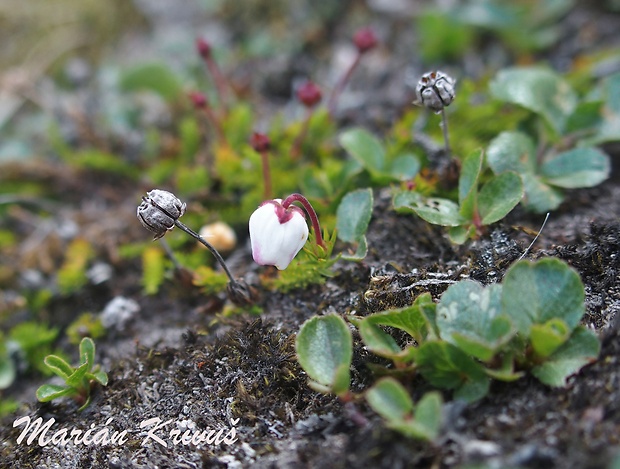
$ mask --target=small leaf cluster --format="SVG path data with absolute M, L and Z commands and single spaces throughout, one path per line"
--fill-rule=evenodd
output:
M 79 410 L 83 410 L 90 403 L 91 395 L 91 388 L 96 382 L 105 387 L 108 382 L 108 376 L 104 371 L 100 370 L 100 366 L 94 364 L 95 356 L 95 343 L 91 338 L 85 337 L 80 343 L 79 348 L 80 362 L 78 366 L 74 368 L 62 358 L 56 355 L 49 355 L 45 358 L 44 363 L 50 371 L 61 378 L 65 381 L 65 385 L 45 384 L 39 387 L 36 392 L 37 399 L 41 402 L 46 402 L 66 396 L 71 397 L 81 406 Z
M 543 213 L 558 207 L 564 198 L 562 190 L 596 186 L 609 177 L 611 166 L 608 155 L 592 145 L 606 141 L 609 135 L 601 136 L 601 127 L 608 121 L 599 115 L 602 102 L 588 97 L 581 102 L 571 86 L 553 71 L 538 67 L 520 67 L 501 70 L 490 84 L 491 93 L 497 99 L 523 107 L 539 118 L 524 122 L 523 129 L 503 132 L 491 141 L 488 148 L 487 158 L 490 168 L 497 174 L 515 170 L 521 177 L 525 188 L 524 206 L 531 211 Z
M 352 333 L 343 318 L 334 314 L 323 316 L 315 316 L 303 324 L 296 338 L 296 349 L 299 362 L 310 378 L 309 385 L 314 389 L 320 392 L 336 394 L 344 400 L 365 397 L 371 407 L 386 420 L 388 426 L 410 437 L 428 440 L 434 440 L 438 434 L 441 423 L 442 398 L 438 392 L 429 392 L 415 405 L 406 389 L 396 380 L 388 377 L 379 381 L 361 396 L 353 396 L 350 390 L 350 368 L 353 356 Z
M 394 206 L 397 211 L 412 211 L 422 218 L 430 223 L 450 227 L 449 234 L 451 240 L 456 243 L 462 243 L 468 239 L 480 235 L 484 227 L 498 221 L 507 215 L 519 202 L 523 196 L 523 185 L 518 174 L 513 171 L 505 171 L 489 179 L 481 185 L 481 178 L 483 167 L 483 150 L 476 150 L 466 157 L 463 162 L 459 179 L 458 192 L 458 204 L 447 198 L 429 197 L 423 197 L 415 191 L 397 191 L 394 196 Z
M 455 398 L 471 402 L 484 397 L 489 391 L 491 379 L 510 382 L 521 378 L 527 371 L 548 386 L 565 386 L 569 377 L 597 358 L 600 350 L 599 340 L 591 330 L 579 324 L 585 312 L 583 284 L 575 271 L 557 258 L 547 258 L 536 262 L 518 261 L 507 272 L 502 283 L 485 286 L 471 280 L 463 280 L 450 286 L 436 304 L 428 293 L 418 296 L 411 306 L 383 311 L 360 318 L 350 318 L 368 350 L 391 361 L 394 367 L 386 369 L 381 373 L 395 375 L 378 382 L 366 395 L 373 408 L 388 421 L 388 425 L 408 435 L 421 437 L 421 432 L 401 425 L 419 420 L 411 418 L 413 406 L 405 390 L 394 377 L 419 375 L 434 387 L 452 391 Z M 310 378 L 310 385 L 315 389 L 345 397 L 349 394 L 352 335 L 343 318 L 333 315 L 312 318 L 302 325 L 297 338 L 297 351 L 299 362 Z M 385 330 L 385 326 L 405 332 L 410 338 L 404 344 Z M 426 396 L 421 402 L 436 402 L 436 398 Z

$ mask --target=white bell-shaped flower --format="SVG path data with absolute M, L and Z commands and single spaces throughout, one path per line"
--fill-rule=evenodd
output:
M 281 205 L 282 199 L 275 199 L 263 203 L 251 216 L 249 222 L 249 229 L 252 252 L 255 262 L 261 265 L 274 265 L 280 270 L 284 270 L 303 247 L 308 237 L 309 232 L 304 213 L 301 208 L 291 205 L 286 209 Z

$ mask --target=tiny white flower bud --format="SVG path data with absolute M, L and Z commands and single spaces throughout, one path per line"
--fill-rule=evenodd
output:
M 456 82 L 452 77 L 440 71 L 425 73 L 418 82 L 416 89 L 416 100 L 413 104 L 422 105 L 431 110 L 437 113 L 441 112 L 443 108 L 451 104 L 455 97 L 455 91 L 454 86 Z
M 173 194 L 167 191 L 158 189 L 154 189 L 149 192 L 142 198 L 142 202 L 137 209 L 137 216 L 143 226 L 147 229 L 155 233 L 154 239 L 158 239 L 164 236 L 166 232 L 173 229 L 175 225 L 175 221 L 185 213 L 186 205 Z
M 274 265 L 280 270 L 284 270 L 303 247 L 308 237 L 309 232 L 304 213 L 300 208 L 291 205 L 286 209 L 281 205 L 282 199 L 275 199 L 263 203 L 251 216 L 249 222 L 250 238 L 253 258 L 259 265 Z

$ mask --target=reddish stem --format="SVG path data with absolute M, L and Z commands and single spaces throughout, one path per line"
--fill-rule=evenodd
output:
M 228 90 L 225 78 L 217 64 L 214 59 L 210 56 L 204 58 L 204 61 L 210 74 L 211 74 L 214 80 L 218 93 L 222 107 L 226 109 L 229 99 Z
M 334 117 L 336 108 L 337 101 L 344 88 L 350 79 L 353 72 L 358 65 L 362 57 L 362 53 L 358 52 L 355 59 L 349 68 L 339 81 L 336 86 L 333 90 L 330 96 L 328 104 L 328 109 L 330 116 Z
M 281 204 L 285 210 L 295 201 L 299 202 L 303 207 L 307 213 L 310 218 L 315 234 L 317 246 L 326 247 L 322 237 L 321 230 L 317 214 L 307 198 L 297 192 L 288 196 Z
M 272 199 L 272 186 L 270 169 L 269 160 L 269 154 L 268 150 L 263 150 L 259 152 L 261 156 L 263 174 L 264 184 L 264 199 Z
M 224 143 L 227 142 L 221 123 L 218 118 L 213 112 L 209 106 L 202 108 L 202 109 L 210 123 L 212 124 L 220 141 Z
M 307 134 L 309 127 L 310 120 L 313 114 L 313 108 L 307 108 L 305 117 L 303 122 L 302 127 L 293 144 L 291 151 L 291 156 L 295 159 L 300 155 L 301 151 L 301 146 Z

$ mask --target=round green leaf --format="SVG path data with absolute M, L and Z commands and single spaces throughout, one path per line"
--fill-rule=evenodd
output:
M 585 295 L 583 285 L 577 272 L 560 260 L 555 258 L 547 258 L 536 262 L 520 261 L 516 263 L 509 269 L 504 278 L 502 292 L 502 311 L 508 314 L 521 334 L 528 338 L 532 324 L 543 324 L 552 319 L 557 318 L 562 319 L 571 330 L 575 328 L 585 312 L 584 301 Z
M 326 387 L 333 387 L 336 375 L 341 367 L 349 368 L 352 358 L 352 335 L 345 321 L 339 316 L 331 314 L 326 316 L 316 316 L 306 321 L 302 326 L 296 338 L 296 349 L 299 363 L 311 379 Z
M 414 178 L 418 173 L 421 167 L 420 162 L 413 154 L 404 154 L 398 156 L 392 161 L 389 173 L 395 179 L 402 181 L 408 180 Z
M 592 147 L 587 147 L 583 148 L 578 148 L 559 154 L 554 158 L 545 162 L 541 168 L 541 174 L 549 184 L 565 188 L 571 188 L 592 187 L 599 184 L 608 178 L 611 170 L 611 163 L 609 157 L 601 151 Z
M 547 121 L 556 132 L 561 133 L 568 118 L 572 113 L 577 103 L 576 95 L 569 85 L 557 74 L 551 70 L 538 67 L 516 67 L 501 70 L 490 84 L 491 93 L 498 99 L 519 105 L 540 115 Z
M 483 186 L 478 195 L 478 209 L 484 225 L 493 223 L 505 217 L 521 200 L 524 194 L 524 187 L 521 179 L 516 173 L 509 171 L 500 174 L 494 177 Z
M 167 101 L 172 101 L 180 97 L 183 93 L 183 87 L 178 78 L 171 70 L 168 66 L 160 63 L 154 63 L 137 66 L 127 71 L 121 78 L 120 85 L 121 89 L 128 91 L 151 90 Z
M 487 162 L 495 174 L 499 174 L 508 171 L 514 171 L 518 173 L 534 172 L 536 168 L 535 151 L 534 143 L 530 137 L 522 132 L 507 131 L 501 133 L 491 141 L 487 150 Z
M 501 314 L 501 285 L 496 284 L 485 287 L 476 282 L 469 280 L 464 280 L 449 287 L 442 296 L 437 308 L 436 322 L 442 338 L 469 354 L 484 361 L 491 359 L 499 348 L 510 340 L 515 332 L 511 322 L 507 316 Z

